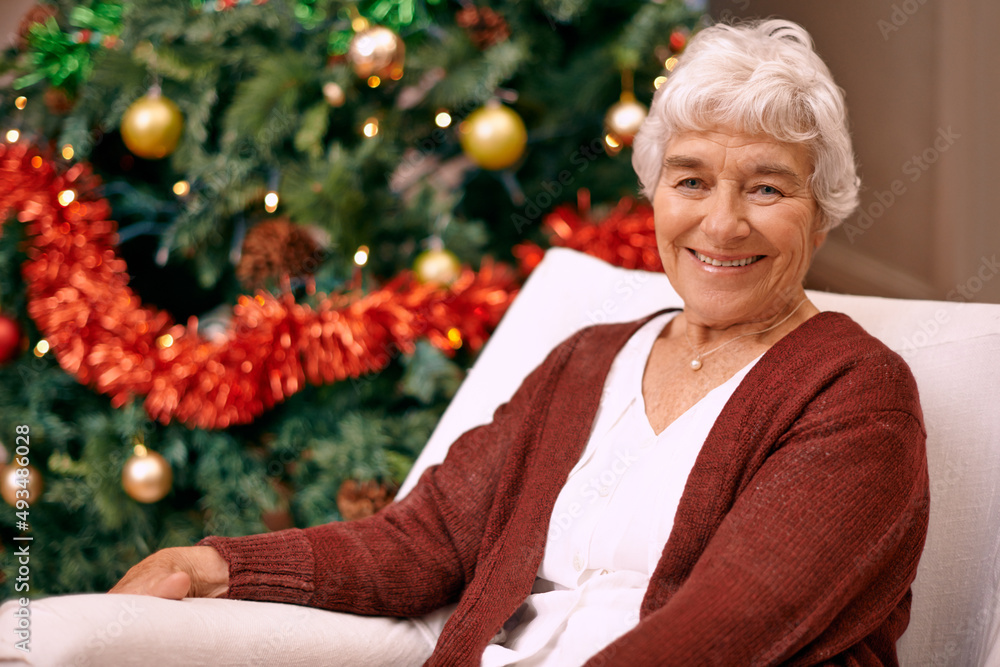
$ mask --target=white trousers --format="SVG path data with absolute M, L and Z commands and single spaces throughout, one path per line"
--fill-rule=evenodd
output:
M 446 612 L 440 622 L 355 615 L 287 604 L 217 599 L 188 599 L 177 601 L 138 595 L 83 594 L 52 597 L 29 601 L 29 615 L 14 616 L 21 605 L 14 599 L 0 607 L 0 664 L 54 667 L 101 667 L 106 666 L 171 667 L 272 665 L 302 667 L 317 665 L 363 667 L 420 665 L 431 655 Z M 17 648 L 19 629 L 29 631 L 28 653 Z

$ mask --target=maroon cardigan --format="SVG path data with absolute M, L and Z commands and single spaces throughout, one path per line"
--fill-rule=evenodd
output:
M 821 312 L 783 338 L 761 358 L 732 395 L 709 434 L 686 483 L 670 535 L 641 606 L 639 624 L 592 658 L 588 665 L 896 664 L 895 643 L 908 624 L 912 582 L 926 534 L 929 500 L 924 431 L 915 382 L 905 362 L 843 314 Z M 417 616 L 459 600 L 427 665 L 479 665 L 484 647 L 530 592 L 542 559 L 553 503 L 586 444 L 608 370 L 620 348 L 646 320 L 587 328 L 554 349 L 489 423 L 465 433 L 451 447 L 444 463 L 426 470 L 410 495 L 369 519 L 237 538 L 210 537 L 200 542 L 215 547 L 230 564 L 229 598 L 285 602 L 369 615 Z

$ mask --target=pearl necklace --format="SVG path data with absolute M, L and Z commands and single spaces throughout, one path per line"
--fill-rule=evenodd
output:
M 806 300 L 804 297 L 788 315 L 777 323 L 765 329 L 755 332 L 741 334 L 727 341 L 715 348 L 705 353 L 700 353 L 691 342 L 689 337 L 687 328 L 685 328 L 685 337 L 689 346 L 695 354 L 695 358 L 691 360 L 689 365 L 693 371 L 698 371 L 703 367 L 702 359 L 710 355 L 737 340 L 746 336 L 759 335 L 776 328 L 785 322 L 793 316 Z

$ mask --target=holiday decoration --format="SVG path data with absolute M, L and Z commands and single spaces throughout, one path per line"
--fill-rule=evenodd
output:
M 629 68 L 622 71 L 622 91 L 619 101 L 610 107 L 604 118 L 606 133 L 605 142 L 607 147 L 613 152 L 617 152 L 623 145 L 630 147 L 648 113 L 648 109 L 636 99 L 634 94 L 633 73 Z
M 571 248 L 586 253 L 623 268 L 660 272 L 662 267 L 656 242 L 653 209 L 647 203 L 638 203 L 629 198 L 623 198 L 602 220 L 590 221 L 586 193 L 582 193 L 582 204 L 576 209 L 569 205 L 559 206 L 544 219 L 544 226 L 550 230 L 550 242 L 555 246 Z M 534 243 L 526 242 L 515 247 L 514 254 L 519 259 L 523 273 L 529 273 L 541 259 L 545 251 Z
M 154 88 L 148 93 L 134 102 L 125 112 L 121 121 L 121 133 L 123 141 L 130 151 L 140 157 L 151 159 L 160 159 L 172 153 L 176 148 L 183 130 L 183 116 L 177 105 Z
M 16 36 L 15 45 L 17 49 L 22 51 L 27 49 L 29 37 L 32 30 L 35 26 L 44 26 L 50 18 L 55 18 L 58 14 L 57 9 L 51 5 L 37 3 L 30 8 L 22 17 L 19 24 Z
M 365 79 L 373 75 L 396 80 L 402 77 L 405 52 L 405 45 L 398 35 L 388 28 L 381 26 L 371 26 L 357 33 L 351 42 L 347 56 L 356 75 Z
M 336 499 L 337 507 L 344 520 L 350 521 L 367 517 L 376 513 L 392 502 L 398 488 L 396 484 L 384 484 L 371 480 L 361 482 L 353 479 L 349 479 L 344 481 L 338 491 Z
M 496 103 L 474 110 L 459 126 L 460 141 L 465 154 L 482 168 L 492 170 L 505 169 L 515 164 L 522 157 L 527 141 L 527 132 L 523 121 L 517 113 L 508 107 Z
M 229 10 L 241 5 L 261 5 L 266 4 L 268 0 L 210 0 L 202 5 L 205 12 L 224 11 Z
M 679 28 L 673 31 L 672 30 L 669 40 L 670 46 L 673 51 L 679 53 L 685 48 L 689 37 L 689 31 L 685 29 Z
M 457 257 L 450 251 L 442 247 L 433 247 L 418 255 L 414 262 L 413 269 L 418 279 L 425 283 L 435 283 L 445 285 L 449 285 L 455 282 L 461 274 L 461 265 Z
M 426 338 L 442 351 L 453 352 L 454 329 L 471 349 L 479 349 L 516 293 L 514 275 L 486 260 L 477 274 L 466 268 L 447 291 L 433 284 L 420 284 L 405 272 L 382 288 L 360 297 L 329 295 L 314 308 L 295 303 L 290 294 L 277 297 L 267 293 L 239 297 L 224 344 L 207 340 L 199 335 L 195 317 L 186 326 L 175 324 L 167 313 L 143 306 L 129 288 L 125 262 L 115 253 L 115 227 L 106 201 L 92 197 L 98 181 L 82 162 L 63 172 L 26 144 L 0 144 L 0 220 L 16 209 L 30 236 L 29 259 L 24 269 L 29 294 L 28 311 L 64 369 L 80 381 L 112 397 L 113 406 L 122 406 L 134 395 L 144 395 L 147 414 L 165 424 L 176 418 L 191 427 L 218 428 L 249 422 L 269 408 L 310 384 L 330 383 L 382 369 L 389 361 L 384 349 L 413 350 L 417 339 Z M 73 202 L 59 203 L 59 194 L 74 191 Z
M 32 464 L 25 467 L 9 464 L 3 466 L 0 470 L 0 495 L 6 503 L 15 507 L 18 499 L 26 500 L 30 505 L 34 505 L 43 494 L 45 485 L 43 476 Z M 27 474 L 19 471 L 27 470 Z
M 123 6 L 120 1 L 92 0 L 87 7 L 75 6 L 65 20 L 53 6 L 42 4 L 35 5 L 22 19 L 17 43 L 19 49 L 27 51 L 36 69 L 15 80 L 15 88 L 25 88 L 45 79 L 55 86 L 75 91 L 81 80 L 86 80 L 93 68 L 93 57 L 100 49 L 116 47 L 119 43 L 117 35 L 121 28 Z
M 173 475 L 170 465 L 162 455 L 147 449 L 143 444 L 135 444 L 133 455 L 126 461 L 122 471 L 122 485 L 127 494 L 135 500 L 144 503 L 154 503 L 165 497 L 172 487 Z
M 22 346 L 22 334 L 21 329 L 17 321 L 5 315 L 0 314 L 0 364 L 6 363 L 14 358 L 20 353 Z
M 328 82 L 323 85 L 322 90 L 325 100 L 330 106 L 335 108 L 343 106 L 346 100 L 346 96 L 342 87 L 338 84 L 334 82 Z
M 488 7 L 477 7 L 471 4 L 467 4 L 458 11 L 455 17 L 456 23 L 467 31 L 470 39 L 477 48 L 482 50 L 508 39 L 510 35 L 510 28 L 502 16 L 494 10 Z
M 634 95 L 630 93 L 623 93 L 619 101 L 610 107 L 605 116 L 605 126 L 608 133 L 619 143 L 630 146 L 647 115 L 648 111 L 644 105 L 637 101 Z
M 269 281 L 282 278 L 307 276 L 317 269 L 323 254 L 315 237 L 306 229 L 294 224 L 285 217 L 262 222 L 252 227 L 244 240 L 241 256 L 237 269 L 237 276 L 243 285 L 250 288 L 262 287 Z

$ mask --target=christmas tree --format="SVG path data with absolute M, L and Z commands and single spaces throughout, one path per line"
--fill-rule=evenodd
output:
M 638 192 L 628 147 L 653 93 L 702 17 L 700 2 L 580 0 L 457 2 L 441 0 L 213 0 L 60 1 L 37 4 L 23 19 L 17 43 L 0 60 L 0 451 L 5 511 L 0 512 L 5 597 L 14 593 L 18 567 L 11 548 L 16 537 L 32 537 L 31 596 L 108 589 L 129 566 L 160 547 L 191 544 L 206 534 L 236 535 L 361 517 L 389 502 L 473 359 L 544 246 L 554 242 L 591 251 L 629 267 L 655 264 L 647 220 L 628 198 Z

